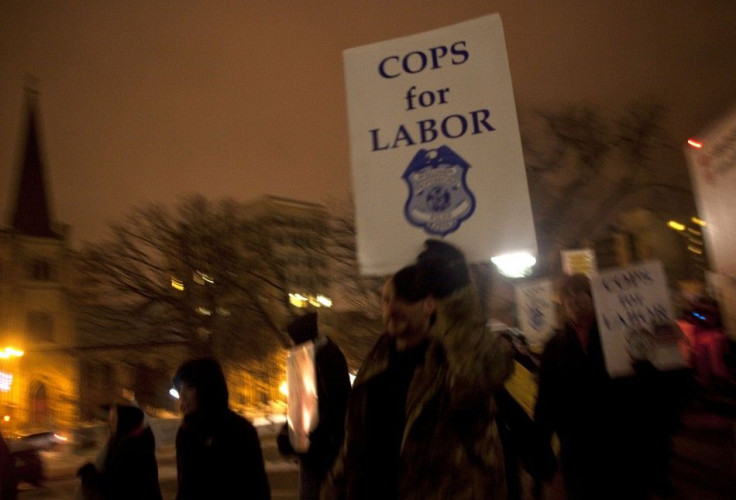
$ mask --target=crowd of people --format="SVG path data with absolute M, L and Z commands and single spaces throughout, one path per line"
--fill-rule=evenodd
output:
M 589 279 L 581 274 L 565 278 L 558 292 L 567 319 L 546 344 L 539 363 L 538 392 L 533 418 L 521 427 L 510 421 L 519 417 L 509 410 L 504 384 L 513 369 L 515 352 L 511 343 L 487 328 L 480 301 L 463 254 L 452 245 L 429 239 L 415 261 L 392 275 L 382 287 L 382 317 L 384 330 L 366 357 L 351 388 L 345 356 L 335 342 L 319 332 L 316 313 L 297 318 L 285 327 L 296 346 L 309 345 L 313 355 L 318 423 L 309 433 L 307 449 L 295 445 L 295 430 L 288 421 L 277 438 L 279 452 L 298 459 L 301 500 L 450 499 L 521 499 L 519 461 L 537 486 L 523 496 L 544 496 L 544 484 L 561 472 L 567 499 L 643 499 L 665 494 L 670 432 L 676 418 L 676 407 L 669 403 L 666 377 L 645 362 L 636 367 L 636 376 L 614 379 L 607 374 Z M 181 364 L 174 377 L 183 417 L 176 436 L 177 499 L 243 498 L 270 499 L 270 489 L 258 435 L 252 423 L 229 409 L 227 383 L 220 364 L 213 358 L 198 358 Z M 134 406 L 120 405 L 109 408 L 110 437 L 96 461 L 79 468 L 81 499 L 161 499 L 153 435 L 142 410 Z M 7 472 L 2 472 L 3 498 L 11 498 Z M 553 434 L 559 439 L 559 454 L 552 449 Z M 5 449 L 0 449 L 3 470 L 7 470 Z M 511 449 L 522 441 L 524 449 Z M 525 435 L 508 437 L 508 431 Z

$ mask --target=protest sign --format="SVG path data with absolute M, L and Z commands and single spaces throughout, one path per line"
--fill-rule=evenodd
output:
M 658 369 L 666 370 L 684 367 L 685 362 L 678 345 L 682 335 L 677 328 L 663 266 L 658 260 L 635 266 L 607 271 L 591 277 L 591 283 L 601 341 L 607 370 L 612 377 L 634 375 L 633 364 L 638 361 L 649 361 Z
M 433 31 L 346 50 L 344 60 L 359 263 L 364 274 L 379 275 L 391 273 L 414 259 L 426 238 L 444 238 L 464 251 L 469 262 L 487 262 L 492 256 L 523 251 L 536 254 L 536 244 L 515 106 L 501 20 L 498 15 L 490 15 Z
M 288 392 L 288 410 L 287 419 L 290 442 L 295 451 L 302 453 L 307 452 L 310 444 L 309 435 L 317 426 L 319 419 L 315 362 L 315 347 L 313 341 L 308 341 L 289 349 L 286 363 Z
M 595 252 L 591 249 L 577 249 L 573 250 L 561 250 L 561 256 L 563 272 L 568 275 L 579 273 L 584 274 L 589 277 L 594 273 L 597 272 L 597 266 Z
M 530 345 L 541 344 L 545 342 L 554 330 L 557 321 L 556 306 L 553 300 L 553 288 L 551 280 L 539 280 L 534 282 L 518 285 L 515 290 L 517 313 L 520 328 L 526 337 Z

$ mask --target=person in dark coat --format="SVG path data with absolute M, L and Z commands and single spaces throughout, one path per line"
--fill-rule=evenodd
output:
M 81 478 L 83 495 L 85 498 L 161 500 L 161 495 L 158 479 L 158 471 L 155 453 L 155 440 L 151 429 L 145 422 L 143 411 L 138 406 L 118 405 L 110 408 L 110 436 L 101 466 L 99 468 L 91 463 L 84 464 L 78 471 L 77 475 Z
M 313 340 L 315 351 L 315 371 L 317 384 L 318 416 L 319 420 L 317 426 L 309 435 L 309 450 L 299 455 L 300 500 L 318 500 L 321 486 L 337 456 L 343 441 L 346 409 L 350 385 L 347 362 L 341 350 L 329 337 L 319 334 L 316 313 L 309 313 L 293 320 L 287 327 L 287 331 L 296 346 Z M 279 450 L 284 454 L 294 453 L 288 438 L 286 423 L 278 439 Z
M 17 496 L 17 486 L 15 474 L 15 467 L 14 460 L 6 443 L 1 432 L 0 434 L 0 500 L 14 500 Z
M 535 420 L 543 446 L 549 446 L 551 435 L 556 432 L 560 443 L 560 462 L 562 475 L 569 499 L 629 499 L 648 498 L 652 490 L 661 486 L 654 483 L 662 480 L 667 456 L 669 417 L 659 408 L 662 397 L 661 384 L 654 384 L 658 375 L 651 365 L 635 365 L 636 376 L 613 379 L 607 373 L 589 279 L 580 273 L 565 278 L 560 289 L 560 298 L 567 317 L 565 324 L 546 344 L 541 358 L 538 395 L 535 411 Z M 547 475 L 553 471 L 553 464 L 546 464 Z
M 240 498 L 258 500 L 270 500 L 270 490 L 257 431 L 249 421 L 230 410 L 228 404 L 229 395 L 224 375 L 218 362 L 210 358 L 201 358 L 188 361 L 179 367 L 174 379 L 174 384 L 179 393 L 181 410 L 184 416 L 176 437 L 176 448 L 178 485 L 177 500 L 201 499 Z

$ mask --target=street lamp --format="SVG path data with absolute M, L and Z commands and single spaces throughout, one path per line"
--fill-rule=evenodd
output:
M 4 350 L 0 351 L 0 359 L 8 359 L 14 357 L 21 357 L 24 355 L 24 351 L 22 350 L 7 346 Z
M 525 252 L 516 252 L 492 257 L 491 260 L 501 274 L 507 277 L 514 278 L 520 278 L 530 275 L 532 270 L 532 266 L 536 263 L 536 259 L 529 253 Z

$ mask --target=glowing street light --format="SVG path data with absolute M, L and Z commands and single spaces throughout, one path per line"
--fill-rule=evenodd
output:
M 536 259 L 530 254 L 526 252 L 518 252 L 516 253 L 505 254 L 491 258 L 491 260 L 496 266 L 500 274 L 512 278 L 520 278 L 530 275 L 532 270 L 532 266 L 536 263 Z
M 22 350 L 7 346 L 4 350 L 0 351 L 0 359 L 8 359 L 12 357 L 21 357 L 24 355 L 24 351 Z

